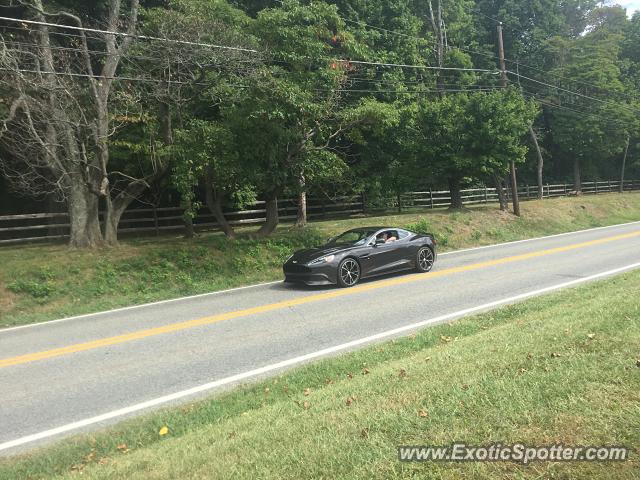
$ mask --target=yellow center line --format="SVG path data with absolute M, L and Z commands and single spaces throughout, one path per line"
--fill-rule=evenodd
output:
M 185 330 L 238 318 L 265 313 L 290 307 L 302 305 L 392 286 L 406 284 L 463 272 L 471 271 L 540 257 L 574 250 L 640 236 L 640 231 L 549 249 L 462 266 L 432 272 L 426 275 L 419 275 L 399 277 L 366 284 L 347 289 L 335 290 L 284 301 L 177 323 L 138 331 L 125 334 L 91 341 L 24 355 L 7 358 L 0 360 L 0 368 L 32 362 L 123 343 L 164 334 Z

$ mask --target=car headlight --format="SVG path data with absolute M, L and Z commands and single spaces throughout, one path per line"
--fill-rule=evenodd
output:
M 331 262 L 335 257 L 335 255 L 327 255 L 329 256 L 322 257 L 312 261 L 311 263 L 310 261 L 310 265 L 316 265 Z

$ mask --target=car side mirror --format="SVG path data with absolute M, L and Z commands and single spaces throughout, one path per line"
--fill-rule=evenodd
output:
M 375 244 L 376 245 L 381 245 L 386 243 L 387 242 L 383 239 L 376 239 Z

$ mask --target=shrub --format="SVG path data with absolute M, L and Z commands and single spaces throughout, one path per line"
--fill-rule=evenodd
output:
M 406 229 L 416 233 L 424 234 L 433 233 L 431 226 L 426 219 L 422 218 L 417 222 L 406 225 Z
M 48 297 L 54 290 L 53 286 L 47 282 L 28 281 L 22 280 L 18 280 L 8 285 L 8 289 L 14 293 L 28 294 L 34 298 L 42 299 Z

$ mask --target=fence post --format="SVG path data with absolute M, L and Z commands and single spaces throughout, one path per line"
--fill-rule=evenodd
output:
M 363 191 L 361 195 L 362 208 L 362 214 L 366 214 L 366 195 L 364 191 Z
M 611 192 L 611 182 L 612 181 L 608 180 L 608 191 Z
M 547 188 L 547 198 L 550 198 L 550 186 L 548 182 L 546 186 Z M 544 190 L 543 188 L 543 192 L 544 194 Z M 543 196 L 544 198 L 544 195 Z
M 595 186 L 595 193 L 597 196 L 598 192 L 598 184 L 597 180 L 594 182 Z
M 160 235 L 159 224 L 158 214 L 157 209 L 157 207 L 154 203 L 153 208 L 153 216 L 155 232 L 155 235 L 158 236 Z
M 568 186 L 565 182 L 564 187 L 564 196 L 567 196 L 568 194 Z
M 530 199 L 530 187 L 528 183 L 526 186 L 526 194 L 527 200 Z
M 434 208 L 433 193 L 432 189 L 430 186 L 429 190 L 430 208 L 432 209 Z
M 484 202 L 485 204 L 488 203 L 488 189 L 486 185 L 485 184 L 484 191 Z

